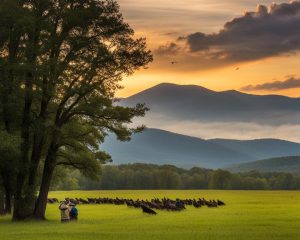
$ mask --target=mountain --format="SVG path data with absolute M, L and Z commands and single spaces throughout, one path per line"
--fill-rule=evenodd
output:
M 128 142 L 119 142 L 113 136 L 109 136 L 103 145 L 101 145 L 102 149 L 108 152 L 113 156 L 114 164 L 133 163 L 139 162 L 142 163 L 165 164 L 172 164 L 181 167 L 191 167 L 196 166 L 208 168 L 221 168 L 230 166 L 234 164 L 239 163 L 254 161 L 258 159 L 262 156 L 266 156 L 266 158 L 284 156 L 288 153 L 288 155 L 300 155 L 300 144 L 273 139 L 246 141 L 237 141 L 237 144 L 229 144 L 235 141 L 229 140 L 206 140 L 174 133 L 162 130 L 154 129 L 147 129 L 142 133 L 134 135 L 132 141 Z M 254 150 L 252 146 L 256 146 L 259 151 Z M 279 150 L 284 145 L 282 152 Z M 275 146 L 272 151 L 271 146 Z
M 236 151 L 237 150 L 244 153 L 249 153 L 256 158 L 256 160 L 260 159 L 264 159 L 277 157 L 281 157 L 293 155 L 300 155 L 300 144 L 288 141 L 281 140 L 275 139 L 262 139 L 243 141 L 238 140 L 218 139 L 213 139 L 209 142 L 215 143 Z
M 296 173 L 300 173 L 300 156 L 293 156 L 289 157 L 273 158 L 270 159 L 262 160 L 246 163 L 234 165 L 227 169 L 233 172 L 247 172 L 252 170 L 256 170 L 262 172 L 283 172 Z
M 134 135 L 133 139 L 129 142 L 118 142 L 114 137 L 110 136 L 101 147 L 111 154 L 115 164 L 132 163 L 136 163 L 171 164 L 186 167 L 199 166 L 213 168 L 221 166 L 227 166 L 234 163 L 253 160 L 252 157 L 234 150 L 222 146 L 202 139 L 182 135 L 156 129 L 147 129 L 142 133 Z
M 150 120 L 149 122 L 163 119 L 167 121 L 172 119 L 181 120 L 211 122 L 209 121 L 246 122 L 252 122 L 275 125 L 282 124 L 300 124 L 300 98 L 293 98 L 277 95 L 259 95 L 247 94 L 233 90 L 217 92 L 199 86 L 191 85 L 179 85 L 163 83 L 134 95 L 121 101 L 121 105 L 127 105 L 132 106 L 139 102 L 147 105 L 151 110 L 146 117 Z
M 138 162 L 160 164 L 172 164 L 182 167 L 189 167 L 196 166 L 210 168 L 220 168 L 227 167 L 233 164 L 249 162 L 264 159 L 288 156 L 300 156 L 300 144 L 291 141 L 277 140 L 279 138 L 300 140 L 300 98 L 292 98 L 276 95 L 259 95 L 247 94 L 233 90 L 217 92 L 196 85 L 179 85 L 164 83 L 141 92 L 125 99 L 121 99 L 119 105 L 132 106 L 138 103 L 145 103 L 150 109 L 145 118 L 134 120 L 136 124 L 145 123 L 149 128 L 144 133 L 134 136 L 131 142 L 123 143 L 117 142 L 111 135 L 102 147 L 111 154 L 116 164 Z M 227 138 L 251 139 L 258 138 L 258 140 L 243 140 L 213 139 L 217 136 Z M 211 140 L 205 140 L 200 137 L 211 138 Z M 182 133 L 177 134 L 172 132 Z

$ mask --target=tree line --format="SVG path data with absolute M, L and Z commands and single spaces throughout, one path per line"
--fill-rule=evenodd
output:
M 133 29 L 124 21 L 116 0 L 110 0 L 1 0 L 0 5 L 0 201 L 5 203 L 1 213 L 9 213 L 13 210 L 13 220 L 23 220 L 28 218 L 45 219 L 45 213 L 48 193 L 56 168 L 72 167 L 80 170 L 83 175 L 96 179 L 100 172 L 100 165 L 111 160 L 109 155 L 101 150 L 100 146 L 108 132 L 115 133 L 120 141 L 130 140 L 131 135 L 142 130 L 143 126 L 132 128 L 128 127 L 134 117 L 143 116 L 147 108 L 142 104 L 137 104 L 134 108 L 117 106 L 115 94 L 121 87 L 120 82 L 124 77 L 133 74 L 136 70 L 146 67 L 152 60 L 151 52 L 147 49 L 145 38 L 135 38 Z
M 71 171 L 66 175 L 61 175 L 57 171 L 56 179 L 53 183 L 52 190 L 72 190 L 76 189 L 87 190 L 111 190 L 134 189 L 209 189 L 254 190 L 293 190 L 300 189 L 300 175 L 295 174 L 275 172 L 269 173 L 261 173 L 257 171 L 252 171 L 244 173 L 232 173 L 228 171 L 219 169 L 215 170 L 205 169 L 196 167 L 189 169 L 180 168 L 170 165 L 134 164 L 126 165 L 109 165 L 103 167 L 101 177 L 99 181 L 93 181 L 86 178 L 77 171 Z

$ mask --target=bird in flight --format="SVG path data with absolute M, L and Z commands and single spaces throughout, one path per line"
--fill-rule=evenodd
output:
M 173 65 L 178 63 L 176 61 L 172 61 L 171 64 Z
M 238 67 L 234 70 L 238 71 L 240 68 Z

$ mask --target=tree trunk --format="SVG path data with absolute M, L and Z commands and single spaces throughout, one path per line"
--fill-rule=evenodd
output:
M 55 144 L 51 144 L 50 149 L 49 147 L 48 153 L 46 158 L 43 172 L 42 181 L 40 188 L 39 195 L 36 204 L 34 212 L 34 218 L 37 219 L 42 220 L 46 220 L 45 215 L 47 203 L 48 194 L 50 187 L 51 182 L 56 164 L 56 155 L 57 149 L 55 146 Z
M 11 186 L 5 186 L 5 213 L 7 214 L 11 214 L 12 205 L 11 198 L 12 194 L 11 190 Z
M 32 203 L 25 202 L 28 198 L 24 198 L 24 184 L 28 175 L 29 154 L 30 148 L 30 121 L 31 123 L 30 114 L 32 102 L 32 84 L 33 76 L 29 72 L 26 78 L 25 89 L 25 100 L 23 114 L 22 124 L 21 129 L 22 129 L 21 134 L 22 141 L 21 148 L 21 160 L 19 164 L 19 168 L 17 176 L 16 188 L 14 205 L 13 220 L 16 221 L 23 220 L 30 217 L 30 213 L 29 206 Z
M 42 136 L 38 136 L 38 133 L 37 133 L 34 138 L 30 165 L 29 174 L 28 185 L 30 189 L 31 187 L 35 188 L 36 184 L 36 180 L 38 169 L 39 163 L 41 158 L 44 142 L 44 137 Z
M 5 199 L 4 192 L 0 190 L 0 215 L 5 215 L 6 214 L 5 209 Z
M 11 214 L 12 207 L 11 202 L 12 204 L 11 199 L 11 195 L 5 195 L 5 213 L 7 214 Z
M 39 164 L 41 159 L 42 153 L 44 146 L 46 137 L 45 135 L 46 128 L 45 130 L 45 125 L 47 114 L 48 105 L 50 100 L 50 99 L 47 94 L 47 79 L 45 76 L 43 77 L 42 100 L 40 105 L 39 122 L 42 124 L 35 129 L 34 137 L 32 151 L 30 166 L 28 184 L 29 188 L 35 188 L 36 186 L 36 178 Z
M 1 172 L 2 184 L 2 188 L 0 192 L 3 196 L 2 195 L 3 201 L 3 205 L 1 202 L 1 206 L 4 205 L 4 214 L 11 214 L 12 205 L 11 201 L 12 193 L 12 187 L 13 189 L 12 182 L 12 177 L 10 173 L 4 169 L 3 168 Z
M 25 54 L 28 60 L 28 64 L 32 66 L 31 67 L 26 74 L 25 79 L 25 94 L 21 128 L 21 137 L 22 141 L 21 148 L 21 157 L 18 171 L 17 176 L 15 196 L 14 202 L 13 221 L 18 221 L 26 219 L 32 217 L 34 209 L 35 199 L 35 191 L 34 186 L 28 186 L 24 183 L 29 179 L 30 165 L 30 151 L 31 147 L 30 136 L 30 129 L 32 121 L 31 116 L 31 111 L 33 100 L 33 84 L 35 77 L 36 70 L 35 68 L 37 56 L 41 27 L 39 18 L 42 14 L 41 9 L 37 9 L 37 15 L 33 16 L 36 18 L 33 21 L 34 27 L 32 28 L 33 32 L 29 34 L 29 40 L 28 44 L 32 46 L 27 47 L 28 52 Z

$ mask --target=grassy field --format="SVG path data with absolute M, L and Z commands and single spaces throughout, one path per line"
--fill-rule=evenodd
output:
M 214 209 L 188 207 L 186 211 L 176 213 L 172 212 L 159 211 L 157 216 L 144 215 L 139 209 L 131 209 L 126 206 L 96 205 L 78 205 L 80 220 L 76 223 L 60 224 L 58 205 L 48 205 L 47 210 L 48 221 L 40 222 L 11 223 L 9 216 L 0 218 L 0 240 L 48 240 L 81 239 L 88 240 L 109 239 L 124 240 L 147 239 L 156 240 L 160 239 L 167 240 L 187 239 L 208 240 L 213 239 L 232 240 L 281 239 L 279 240 L 300 239 L 300 192 L 294 191 L 85 191 L 75 192 L 52 192 L 49 196 L 61 199 L 65 197 L 115 197 L 149 199 L 153 197 L 188 198 L 204 197 L 208 199 L 220 199 L 226 202 L 227 206 Z

